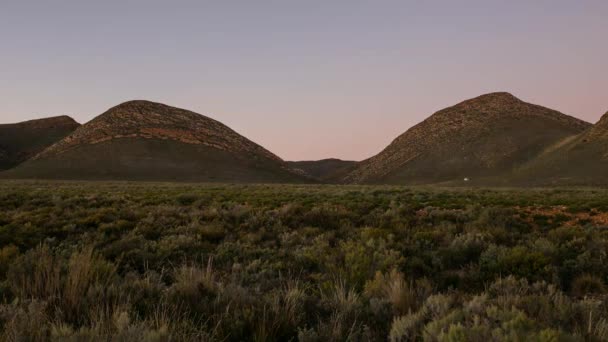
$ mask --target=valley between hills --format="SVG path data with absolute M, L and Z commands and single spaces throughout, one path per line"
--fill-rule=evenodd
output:
M 165 181 L 231 183 L 297 183 L 488 186 L 595 186 L 608 184 L 608 114 L 594 125 L 557 111 L 524 102 L 509 93 L 499 92 L 480 96 L 439 111 L 407 130 L 375 156 L 359 162 L 330 159 L 315 161 L 284 161 L 268 150 L 213 119 L 187 110 L 147 101 L 130 101 L 111 108 L 82 126 L 68 117 L 52 118 L 0 126 L 0 177 L 5 179 Z

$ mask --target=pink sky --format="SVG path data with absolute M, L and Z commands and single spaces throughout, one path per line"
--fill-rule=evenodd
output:
M 398 135 L 436 111 L 471 97 L 494 91 L 509 91 L 519 98 L 593 122 L 608 110 L 608 23 L 608 2 L 604 1 L 468 1 L 308 1 L 296 2 L 274 1 L 204 3 L 191 1 L 120 1 L 92 2 L 72 1 L 24 1 L 0 4 L 0 94 L 0 122 L 13 122 L 66 113 L 83 123 L 124 100 L 146 99 L 184 108 L 215 118 L 287 160 L 318 159 L 332 157 L 360 160 L 377 153 Z

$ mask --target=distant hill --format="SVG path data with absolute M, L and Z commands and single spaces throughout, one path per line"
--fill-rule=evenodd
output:
M 333 181 L 339 179 L 352 170 L 358 162 L 354 161 L 348 161 L 332 158 L 315 161 L 291 161 L 287 164 L 293 169 L 300 170 L 311 177 L 321 181 Z
M 290 170 L 285 162 L 267 150 L 242 136 L 220 122 L 190 111 L 148 101 L 130 101 L 112 108 L 84 125 L 31 160 L 5 174 L 4 177 L 23 178 L 101 180 L 195 181 L 212 182 L 299 182 L 310 181 Z
M 465 101 L 436 113 L 399 136 L 379 154 L 358 164 L 354 170 L 341 179 L 344 183 L 423 184 L 447 182 L 462 182 L 464 178 L 469 178 L 472 184 L 483 181 L 488 183 L 497 182 L 517 168 L 535 158 L 550 146 L 569 137 L 576 136 L 587 129 L 592 125 L 583 121 L 550 109 L 524 102 L 508 93 L 501 92 L 489 94 Z
M 60 116 L 48 118 L 28 121 L 12 124 L 0 124 L 0 170 L 4 170 L 11 169 L 41 152 L 46 148 L 60 140 L 72 132 L 80 126 L 78 123 L 68 116 Z
M 582 185 L 586 186 L 601 185 L 608 185 L 608 112 L 595 125 L 579 135 L 564 139 L 546 149 L 539 157 L 524 165 L 514 173 L 513 183 L 519 185 Z

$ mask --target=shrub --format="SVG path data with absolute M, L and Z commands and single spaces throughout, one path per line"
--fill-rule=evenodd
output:
M 0 280 L 5 279 L 7 270 L 8 271 L 9 267 L 13 260 L 17 258 L 19 254 L 19 250 L 16 246 L 12 245 L 1 247 L 0 252 Z
M 603 281 L 597 277 L 589 274 L 585 274 L 578 277 L 573 281 L 572 286 L 572 295 L 579 297 L 583 297 L 589 295 L 599 295 L 605 293 L 605 286 Z
M 61 294 L 62 287 L 61 278 L 61 266 L 52 253 L 48 245 L 41 245 L 21 256 L 10 266 L 7 275 L 9 285 L 13 293 L 20 298 L 39 299 L 44 300 L 58 298 Z
M 7 305 L 0 305 L 0 318 L 3 322 L 2 327 L 2 332 L 0 336 L 3 341 L 44 341 L 48 339 L 49 332 L 50 328 L 49 323 L 50 319 L 47 314 L 47 305 L 39 301 L 30 301 L 19 304 Z
M 390 271 L 386 276 L 379 272 L 377 272 L 373 281 L 366 282 L 365 290 L 368 297 L 379 297 L 387 300 L 391 305 L 396 315 L 404 315 L 418 307 L 419 303 L 418 293 L 413 282 L 405 280 L 403 274 L 395 270 Z
M 419 339 L 426 317 L 426 312 L 422 310 L 417 312 L 395 318 L 392 323 L 389 334 L 389 340 L 392 342 L 397 342 L 414 341 Z

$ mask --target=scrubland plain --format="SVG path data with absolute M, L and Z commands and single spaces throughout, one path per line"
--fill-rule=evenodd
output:
M 608 339 L 608 307 L 606 297 L 608 234 L 608 190 L 586 189 L 485 189 L 376 186 L 255 185 L 5 181 L 0 184 L 0 330 L 2 340 L 131 340 L 276 341 L 483 341 L 506 340 L 533 341 L 600 341 Z

